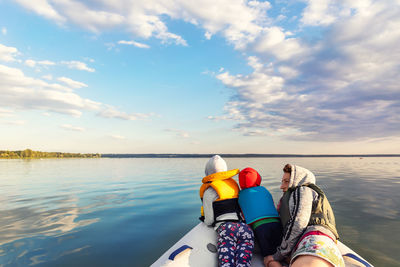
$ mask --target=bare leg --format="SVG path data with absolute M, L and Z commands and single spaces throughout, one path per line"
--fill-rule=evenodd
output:
M 303 266 L 312 267 L 334 267 L 334 265 L 323 259 L 315 256 L 303 255 L 305 256 L 298 256 L 295 260 L 291 266 L 292 267 L 299 267 Z

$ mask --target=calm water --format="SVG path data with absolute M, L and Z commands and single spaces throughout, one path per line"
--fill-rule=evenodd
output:
M 0 160 L 0 266 L 148 266 L 190 229 L 199 222 L 200 203 L 198 192 L 207 159 L 75 159 L 17 160 Z M 286 163 L 294 163 L 312 170 L 316 174 L 317 182 L 327 194 L 335 212 L 338 229 L 343 242 L 376 266 L 399 266 L 400 252 L 400 158 L 226 158 L 229 168 L 243 168 L 249 166 L 258 170 L 263 178 L 263 185 L 269 189 L 277 203 L 281 194 L 279 189 L 282 166 Z

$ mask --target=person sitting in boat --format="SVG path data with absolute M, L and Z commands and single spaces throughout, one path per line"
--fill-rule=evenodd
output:
M 264 263 L 265 267 L 278 267 L 283 266 L 275 260 L 267 262 L 267 256 L 274 254 L 282 239 L 282 226 L 270 192 L 265 187 L 261 186 L 261 176 L 255 169 L 247 167 L 239 172 L 239 182 L 241 190 L 239 193 L 239 204 L 247 224 L 251 226 L 253 230 L 261 251 L 261 253 L 264 258 Z
M 218 240 L 217 244 L 218 258 L 219 266 L 251 266 L 251 262 L 254 245 L 254 235 L 251 229 L 247 224 L 243 222 L 240 212 L 238 201 L 239 188 L 236 182 L 232 177 L 239 173 L 238 169 L 227 171 L 227 164 L 220 156 L 216 155 L 209 159 L 205 167 L 205 172 L 206 176 L 202 180 L 203 183 L 200 189 L 200 197 L 202 201 L 202 215 L 200 219 L 209 226 L 213 226 L 217 233 Z
M 279 261 L 286 259 L 290 262 L 290 266 L 316 266 L 320 267 L 327 266 L 344 267 L 345 265 L 340 251 L 336 244 L 339 237 L 336 228 L 333 211 L 324 193 L 319 187 L 315 185 L 315 177 L 312 172 L 299 166 L 286 164 L 283 170 L 284 172 L 280 188 L 282 189 L 283 195 L 278 206 L 278 209 L 283 227 L 283 239 L 275 254 L 267 257 L 267 262 L 272 260 Z

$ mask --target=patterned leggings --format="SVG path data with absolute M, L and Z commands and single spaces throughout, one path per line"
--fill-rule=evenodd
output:
M 218 236 L 218 259 L 220 267 L 231 267 L 235 266 L 240 267 L 247 267 L 251 266 L 252 251 L 254 247 L 254 236 L 253 232 L 249 226 L 245 223 L 227 222 L 220 225 L 217 230 Z

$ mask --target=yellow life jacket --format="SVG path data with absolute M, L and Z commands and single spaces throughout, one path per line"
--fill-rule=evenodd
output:
M 215 173 L 207 176 L 202 179 L 203 184 L 200 188 L 200 198 L 203 199 L 204 192 L 211 186 L 217 193 L 219 197 L 216 201 L 220 201 L 234 198 L 238 198 L 239 192 L 240 191 L 237 183 L 232 177 L 239 173 L 239 169 L 235 169 L 227 171 Z M 203 205 L 201 208 L 201 215 L 204 216 Z

